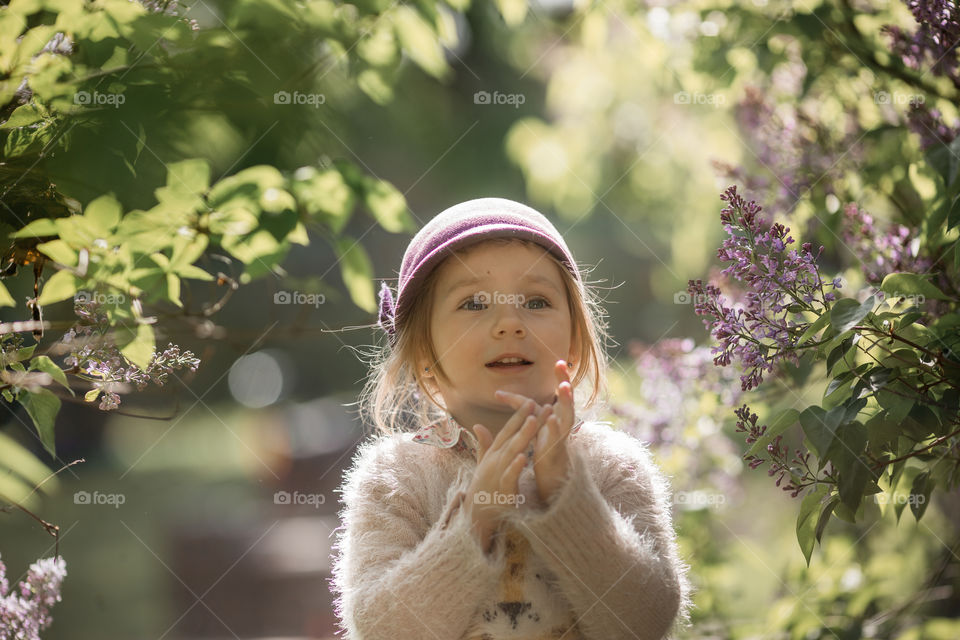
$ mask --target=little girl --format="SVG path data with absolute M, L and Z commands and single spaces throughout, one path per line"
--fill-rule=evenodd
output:
M 600 309 L 559 232 L 543 215 L 518 202 L 490 197 L 461 203 L 437 215 L 413 238 L 403 257 L 395 303 L 385 283 L 380 290 L 380 326 L 389 334 L 389 345 L 374 366 L 361 399 L 363 414 L 380 433 L 361 444 L 340 490 L 343 503 L 331 584 L 341 628 L 350 640 L 659 639 L 688 621 L 690 587 L 674 539 L 668 485 L 643 444 L 606 424 L 578 419 L 605 392 L 605 357 Z M 590 388 L 585 402 L 581 382 Z

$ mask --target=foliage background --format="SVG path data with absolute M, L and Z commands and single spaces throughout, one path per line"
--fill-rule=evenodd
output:
M 699 589 L 691 637 L 957 637 L 958 509 L 955 485 L 934 493 L 921 520 L 865 498 L 853 523 L 833 518 L 807 566 L 795 534 L 799 503 L 741 460 L 746 448 L 731 409 L 745 401 L 733 372 L 710 364 L 709 336 L 683 297 L 689 279 L 716 277 L 720 192 L 735 183 L 791 227 L 798 241 L 825 245 L 819 267 L 853 293 L 868 283 L 864 252 L 844 237 L 844 206 L 853 201 L 877 219 L 873 246 L 898 222 L 930 244 L 943 184 L 906 116 L 915 95 L 939 109 L 944 128 L 957 128 L 956 86 L 924 67 L 912 77 L 880 33 L 885 23 L 916 28 L 904 3 L 629 3 L 338 3 L 252 0 L 151 5 L 143 12 L 126 0 L 92 3 L 49 1 L 3 3 L 2 42 L 11 43 L 13 9 L 29 15 L 34 45 L 3 49 L 3 220 L 9 226 L 84 210 L 106 193 L 108 210 L 149 212 L 122 245 L 176 248 L 179 211 L 230 211 L 252 227 L 215 226 L 196 264 L 216 279 L 171 273 L 159 261 L 122 284 L 140 286 L 157 334 L 144 339 L 130 299 L 111 308 L 111 321 L 136 328 L 126 353 L 140 357 L 169 340 L 201 357 L 198 371 L 175 370 L 166 386 L 124 396 L 119 411 L 107 413 L 61 391 L 53 460 L 21 405 L 8 402 L 1 432 L 52 468 L 85 457 L 30 499 L 33 511 L 58 525 L 69 572 L 48 638 L 203 636 L 293 634 L 322 637 L 333 632 L 323 577 L 339 474 L 361 432 L 340 405 L 354 400 L 365 371 L 355 350 L 379 336 L 371 330 L 333 331 L 373 322 L 373 280 L 393 277 L 409 234 L 442 208 L 469 198 L 493 194 L 528 201 L 553 217 L 577 256 L 605 284 L 615 359 L 612 415 L 650 444 L 675 483 L 677 525 Z M 1 515 L 3 557 L 13 579 L 52 546 L 35 521 L 12 509 Z M 786 399 L 798 408 L 821 401 L 822 389 L 785 374 L 750 396 L 750 405 L 768 420 Z M 29 320 L 34 277 L 27 265 L 3 281 L 17 305 L 0 309 L 3 322 Z M 221 202 L 195 202 L 205 165 L 212 184 L 252 167 L 274 167 L 227 186 Z M 68 56 L 32 57 L 66 24 L 83 44 Z M 68 302 L 49 301 L 42 316 L 55 324 L 42 344 L 48 345 L 76 320 Z M 325 494 L 323 509 L 286 509 L 273 499 L 280 490 Z M 119 507 L 75 503 L 77 490 L 125 496 Z M 323 305 L 275 303 L 284 290 L 324 295 Z M 244 585 L 273 590 L 276 598 L 258 606 L 240 599 Z M 29 101 L 18 80 L 24 76 L 48 112 L 13 111 Z M 942 243 L 956 286 L 956 228 L 946 230 Z M 274 96 L 283 91 L 324 97 L 322 104 L 285 104 Z M 77 94 L 125 97 L 120 105 L 77 102 Z M 201 310 L 231 289 L 222 310 L 206 318 Z M 263 390 L 279 378 L 283 384 L 275 398 Z M 80 393 L 96 385 L 72 380 Z

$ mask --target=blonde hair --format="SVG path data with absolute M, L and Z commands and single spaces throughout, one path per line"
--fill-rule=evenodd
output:
M 362 421 L 384 435 L 405 431 L 414 431 L 425 425 L 445 418 L 446 414 L 440 403 L 426 387 L 417 363 L 425 360 L 430 362 L 435 374 L 442 379 L 447 379 L 434 350 L 430 324 L 437 275 L 450 256 L 429 273 L 412 304 L 404 325 L 400 327 L 393 348 L 387 343 L 371 354 L 369 376 L 358 400 Z M 575 401 L 578 415 L 606 402 L 607 387 L 606 372 L 608 361 L 606 352 L 607 334 L 606 314 L 594 289 L 585 282 L 582 288 L 578 285 L 570 271 L 541 245 L 526 239 L 493 238 L 454 252 L 459 255 L 485 243 L 509 244 L 517 242 L 541 249 L 559 266 L 567 297 L 577 356 L 572 384 L 575 391 Z M 590 392 L 586 399 L 580 387 L 581 382 L 586 382 Z

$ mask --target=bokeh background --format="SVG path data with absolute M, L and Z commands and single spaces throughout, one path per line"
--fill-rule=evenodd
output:
M 919 162 L 922 142 L 907 124 L 908 101 L 917 92 L 884 71 L 882 24 L 916 27 L 907 5 L 897 2 L 569 2 L 561 0 L 423 4 L 423 13 L 439 12 L 437 34 L 390 12 L 406 4 L 364 3 L 352 28 L 368 36 L 359 55 L 382 74 L 358 80 L 317 16 L 333 10 L 348 25 L 353 5 L 275 0 L 197 1 L 166 8 L 220 39 L 207 42 L 183 85 L 131 84 L 110 130 L 78 135 L 71 150 L 47 161 L 67 192 L 82 202 L 110 190 L 129 208 L 149 206 L 171 158 L 207 157 L 215 177 L 264 163 L 286 171 L 345 162 L 396 187 L 408 205 L 408 228 L 391 233 L 361 207 L 342 227 L 370 256 L 373 280 L 393 282 L 411 233 L 448 205 L 479 196 L 501 196 L 531 203 L 553 220 L 601 293 L 609 314 L 612 403 L 607 417 L 646 442 L 673 483 L 677 531 L 698 593 L 689 638 L 959 638 L 960 513 L 956 494 L 939 495 L 919 522 L 884 505 L 868 505 L 858 523 L 833 521 L 807 567 L 795 536 L 798 503 L 761 470 L 747 468 L 733 410 L 742 400 L 737 372 L 712 365 L 707 332 L 685 293 L 688 279 L 717 279 L 715 255 L 722 237 L 719 193 L 735 183 L 793 229 L 794 237 L 826 246 L 819 265 L 855 290 L 866 281 L 860 255 L 843 241 L 843 205 L 855 201 L 883 224 L 904 219 L 902 203 L 931 197 L 934 177 Z M 43 450 L 24 410 L 5 404 L 0 429 L 54 469 L 80 458 L 33 511 L 61 528 L 59 547 L 69 570 L 47 639 L 330 638 L 336 629 L 328 583 L 342 472 L 367 433 L 353 406 L 365 378 L 365 350 L 381 341 L 372 311 L 352 298 L 329 238 L 311 231 L 309 246 L 293 246 L 279 270 L 242 285 L 208 324 L 171 312 L 161 335 L 202 359 L 197 372 L 178 371 L 164 387 L 126 394 L 118 411 L 67 401 L 57 421 L 57 460 Z M 51 540 L 31 517 L 12 509 L 0 514 L 0 549 L 12 584 L 34 559 L 52 554 Z M 817 401 L 786 375 L 752 394 L 751 404 Z M 927 106 L 937 105 L 946 123 L 956 120 L 955 94 L 928 75 Z M 278 90 L 324 97 L 313 104 L 286 104 L 270 99 Z M 209 286 L 193 284 L 184 291 L 195 307 L 220 295 Z M 18 301 L 30 295 L 31 281 L 6 282 Z M 310 294 L 323 303 L 284 304 L 289 292 Z M 138 147 L 133 171 L 112 149 Z M 70 320 L 69 304 L 44 310 L 49 319 Z M 23 306 L 0 313 L 4 321 L 24 319 Z

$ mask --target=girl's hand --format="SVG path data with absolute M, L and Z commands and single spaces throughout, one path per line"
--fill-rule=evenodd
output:
M 534 447 L 534 468 L 539 497 L 543 503 L 547 504 L 565 483 L 570 464 L 567 446 L 567 439 L 574 426 L 575 416 L 572 385 L 569 376 L 569 370 L 565 361 L 561 360 L 554 365 L 558 383 L 555 403 L 541 406 L 535 404 L 538 414 L 544 416 L 543 425 L 539 429 Z M 500 390 L 495 393 L 497 397 L 516 409 L 533 400 L 522 395 Z
M 471 516 L 475 530 L 479 535 L 483 551 L 488 551 L 493 536 L 505 511 L 517 508 L 519 492 L 518 478 L 527 461 L 526 449 L 551 412 L 535 412 L 536 404 L 532 399 L 518 405 L 514 414 L 494 438 L 485 426 L 477 424 L 473 429 L 478 441 L 478 465 L 465 496 L 465 506 Z M 507 497 L 498 499 L 498 495 Z

